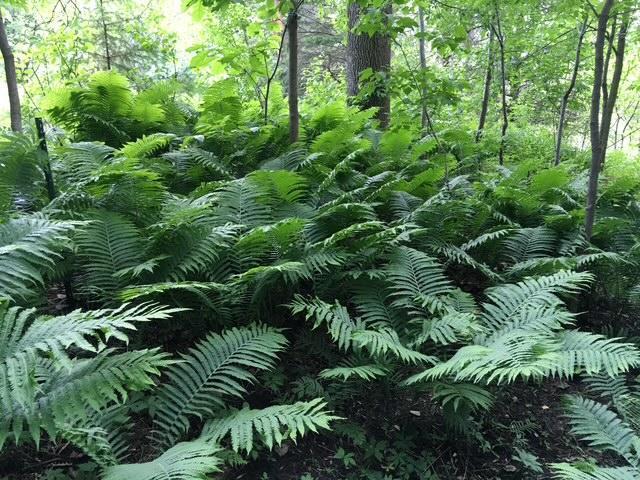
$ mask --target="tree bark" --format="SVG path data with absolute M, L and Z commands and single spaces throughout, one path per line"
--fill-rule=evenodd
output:
M 487 56 L 487 66 L 484 83 L 484 90 L 478 127 L 475 138 L 476 142 L 479 142 L 483 134 L 487 116 L 491 92 L 491 86 L 493 74 L 493 54 L 492 50 L 494 37 L 493 27 L 489 27 L 489 40 Z
M 506 92 L 507 82 L 506 77 L 505 54 L 505 40 L 503 31 L 501 27 L 500 17 L 498 12 L 496 12 L 496 25 L 492 25 L 495 34 L 498 41 L 500 56 L 501 84 L 502 121 L 500 146 L 499 151 L 499 164 L 504 165 L 505 138 L 509 124 Z
M 294 143 L 298 140 L 299 134 L 299 120 L 298 97 L 298 15 L 297 8 L 288 14 L 288 41 L 289 53 L 288 79 L 289 127 L 289 134 L 290 142 Z
M 426 48 L 424 35 L 425 33 L 424 8 L 419 7 L 419 30 L 420 34 L 419 43 L 419 54 L 420 66 L 422 73 L 426 68 Z M 426 89 L 422 87 L 421 98 L 421 125 L 423 131 L 428 127 L 428 115 L 426 103 Z
M 3 56 L 10 109 L 10 121 L 12 131 L 18 132 L 22 131 L 22 119 L 20 97 L 18 87 L 17 76 L 14 57 L 12 49 L 8 40 L 5 24 L 1 10 L 0 13 L 0 50 Z
M 595 212 L 598 190 L 598 181 L 602 156 L 602 150 L 600 126 L 600 115 L 601 93 L 604 75 L 604 47 L 608 21 L 615 0 L 606 0 L 598 17 L 598 23 L 595 44 L 594 79 L 592 93 L 590 115 L 591 163 L 585 214 L 585 235 L 587 240 L 591 239 L 595 218 Z
M 103 30 L 103 38 L 105 46 L 105 54 L 107 70 L 111 70 L 111 57 L 109 44 L 107 24 L 106 23 L 104 8 L 103 4 L 103 0 L 99 0 L 99 5 L 100 9 L 102 26 Z
M 609 68 L 614 41 L 616 33 L 617 23 L 617 16 L 618 15 L 614 14 L 611 29 L 607 37 L 605 33 L 605 39 L 607 46 L 607 50 L 605 56 L 603 68 L 602 91 L 601 104 L 606 105 L 608 101 L 609 90 L 608 89 L 608 78 Z M 604 109 L 602 109 L 602 114 L 604 114 Z M 602 123 L 602 117 L 601 119 L 601 125 Z
M 562 98 L 560 112 L 558 128 L 557 133 L 554 165 L 559 165 L 561 157 L 561 151 L 562 141 L 565 123 L 566 112 L 569 99 L 575 86 L 580 65 L 581 49 L 588 23 L 588 17 L 586 17 L 582 24 L 579 34 L 578 42 L 576 50 L 576 56 L 571 79 L 569 85 Z
M 618 32 L 617 43 L 615 51 L 615 58 L 614 69 L 606 103 L 603 97 L 603 110 L 600 128 L 601 156 L 600 166 L 601 170 L 604 166 L 607 149 L 612 117 L 617 99 L 624 63 L 624 56 L 626 45 L 626 36 L 630 19 L 629 10 L 624 15 Z
M 348 95 L 353 98 L 361 91 L 360 79 L 362 72 L 368 69 L 386 79 L 390 71 L 391 55 L 391 40 L 387 34 L 379 33 L 372 35 L 356 33 L 353 31 L 359 21 L 361 13 L 361 6 L 353 1 L 348 6 L 348 27 L 349 31 L 347 42 L 346 68 Z M 362 109 L 378 107 L 376 117 L 380 122 L 382 128 L 387 128 L 390 120 L 390 97 L 386 85 L 377 85 L 375 91 L 363 99 L 359 99 L 358 103 Z M 391 15 L 391 3 L 383 8 L 384 15 Z

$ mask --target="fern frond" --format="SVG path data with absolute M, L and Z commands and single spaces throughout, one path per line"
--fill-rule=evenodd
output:
M 369 381 L 379 377 L 386 376 L 390 371 L 386 368 L 376 364 L 360 365 L 352 365 L 351 362 L 344 362 L 344 365 L 328 369 L 323 370 L 319 373 L 319 377 L 325 379 L 340 379 L 346 381 L 353 377 L 357 377 L 363 380 Z
M 471 313 L 464 313 L 452 312 L 444 315 L 443 317 L 434 319 L 422 319 L 422 331 L 414 341 L 413 344 L 418 345 L 422 345 L 428 341 L 445 345 L 451 344 L 461 340 L 468 339 L 482 330 L 482 328 L 478 323 L 475 315 Z
M 623 457 L 634 467 L 638 467 L 640 460 L 639 453 L 637 449 L 640 445 L 640 439 L 632 429 L 612 411 L 607 408 L 607 406 L 579 396 L 568 396 L 567 401 L 568 416 L 572 433 L 587 442 L 592 446 L 599 449 L 611 451 Z
M 118 274 L 124 270 L 138 265 L 142 259 L 143 244 L 141 235 L 133 223 L 117 214 L 109 212 L 97 212 L 93 217 L 91 223 L 80 230 L 75 237 L 81 266 L 83 272 L 81 289 L 86 295 L 110 302 L 127 283 L 127 279 Z
M 555 473 L 554 478 L 561 480 L 640 480 L 640 474 L 637 469 L 626 467 L 601 467 L 591 464 L 582 463 L 579 469 L 577 466 L 564 463 L 557 463 L 550 466 Z
M 23 357 L 7 359 L 0 367 L 0 400 L 3 407 L 0 413 L 0 445 L 12 434 L 17 442 L 26 423 L 30 436 L 38 444 L 41 430 L 45 428 L 50 435 L 55 435 L 58 424 L 68 424 L 68 418 L 89 417 L 92 412 L 98 412 L 111 404 L 123 402 L 127 397 L 127 392 L 147 389 L 154 385 L 160 369 L 168 364 L 167 355 L 154 350 L 142 350 L 116 354 L 111 350 L 105 350 L 95 357 L 74 361 L 69 370 L 62 370 L 45 362 Z M 41 381 L 35 389 L 34 384 L 37 378 Z
M 211 473 L 219 472 L 222 460 L 215 455 L 221 450 L 212 442 L 197 440 L 195 441 L 179 443 L 166 451 L 158 458 L 150 462 L 135 464 L 126 464 L 109 467 L 104 470 L 103 480 L 201 480 Z
M 440 401 L 443 407 L 450 404 L 455 412 L 464 404 L 470 405 L 471 410 L 488 410 L 493 403 L 493 396 L 489 391 L 478 385 L 462 383 L 438 383 L 433 386 L 433 399 Z
M 536 278 L 528 278 L 516 284 L 508 284 L 488 289 L 486 295 L 491 303 L 483 303 L 483 317 L 487 324 L 497 330 L 503 325 L 509 323 L 511 318 L 520 311 L 534 306 L 555 305 L 562 304 L 557 294 L 570 294 L 575 293 L 586 286 L 593 278 L 591 274 L 580 272 L 562 271 L 552 275 Z
M 287 439 L 295 441 L 309 432 L 317 433 L 319 429 L 330 429 L 329 423 L 339 418 L 332 415 L 325 410 L 326 404 L 321 397 L 307 402 L 300 402 L 290 405 L 278 405 L 259 410 L 252 410 L 246 407 L 224 418 L 211 421 L 206 424 L 201 437 L 209 441 L 218 442 L 228 434 L 231 438 L 231 444 L 234 451 L 245 450 L 248 454 L 254 448 L 254 431 L 261 436 L 263 441 L 270 450 L 275 445 L 281 445 L 283 441 Z
M 367 349 L 371 356 L 383 356 L 389 352 L 399 359 L 406 363 L 436 363 L 437 359 L 406 347 L 400 340 L 396 331 L 391 329 L 382 329 L 378 331 L 370 330 L 358 330 L 352 333 L 353 342 L 360 347 Z
M 289 305 L 293 314 L 304 314 L 306 320 L 313 320 L 313 329 L 317 329 L 320 325 L 325 324 L 329 334 L 334 342 L 337 342 L 340 349 L 346 350 L 351 346 L 352 342 L 353 333 L 364 327 L 362 323 L 357 320 L 351 319 L 348 311 L 336 300 L 336 304 L 329 304 L 317 298 L 307 299 L 297 294 Z
M 433 258 L 423 253 L 408 247 L 400 247 L 395 252 L 386 270 L 387 277 L 390 284 L 390 297 L 394 299 L 392 305 L 407 308 L 414 309 L 419 306 L 432 312 L 444 308 L 446 302 L 445 297 L 453 291 L 452 283 L 444 275 L 441 265 Z
M 143 158 L 150 157 L 157 153 L 160 150 L 166 148 L 175 137 L 176 135 L 160 133 L 156 133 L 147 136 L 143 136 L 134 142 L 130 142 L 120 149 L 120 154 L 128 158 Z
M 555 232 L 547 227 L 541 226 L 533 228 L 523 228 L 519 230 L 504 242 L 504 253 L 507 258 L 514 263 L 516 263 L 535 258 L 546 256 L 555 251 L 557 243 L 557 236 Z
M 635 346 L 631 344 L 618 342 L 614 339 L 609 339 L 603 336 L 587 332 L 573 331 L 560 332 L 559 338 L 561 343 L 558 355 L 558 361 L 551 370 L 552 374 L 563 376 L 571 376 L 570 372 L 583 371 L 588 375 L 604 372 L 609 376 L 613 377 L 629 371 L 640 363 L 640 354 Z
M 0 225 L 0 298 L 6 298 L 16 302 L 27 299 L 44 287 L 44 276 L 47 272 L 51 272 L 57 259 L 62 258 L 62 253 L 69 248 L 70 241 L 70 234 L 83 223 L 70 221 L 54 221 L 39 217 L 21 217 Z
M 159 389 L 155 414 L 156 438 L 163 444 L 170 444 L 187 432 L 189 428 L 189 418 L 193 416 L 201 418 L 212 414 L 215 408 L 224 407 L 223 397 L 242 397 L 246 390 L 242 383 L 252 382 L 255 378 L 248 368 L 267 370 L 273 368 L 277 355 L 286 345 L 286 338 L 276 329 L 262 325 L 255 325 L 250 327 L 230 329 L 220 334 L 210 334 L 187 354 L 182 355 L 182 362 L 170 368 L 167 373 L 168 382 L 163 384 Z

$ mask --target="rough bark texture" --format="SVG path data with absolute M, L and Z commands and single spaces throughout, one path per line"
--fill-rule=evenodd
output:
M 555 153 L 555 165 L 559 165 L 561 158 L 561 151 L 562 141 L 565 123 L 566 112 L 569 99 L 575 86 L 580 64 L 581 50 L 588 23 L 588 18 L 585 18 L 580 30 L 576 51 L 576 55 L 571 78 L 569 85 L 561 101 L 558 129 L 557 133 Z
M 591 102 L 590 117 L 591 163 L 586 204 L 585 227 L 585 236 L 589 241 L 592 234 L 595 217 L 595 210 L 597 198 L 598 186 L 598 181 L 602 156 L 602 150 L 600 126 L 600 115 L 601 93 L 604 76 L 604 47 L 608 22 L 611 10 L 616 0 L 605 0 L 604 4 L 598 18 L 598 24 L 595 45 L 594 77 Z
M 489 28 L 489 39 L 487 59 L 487 67 L 485 76 L 483 96 L 479 121 L 476 137 L 476 142 L 478 142 L 482 136 L 486 121 L 491 93 L 491 87 L 493 72 L 493 54 L 492 50 L 494 37 L 494 33 L 493 28 Z
M 294 143 L 298 140 L 299 132 L 298 86 L 298 15 L 296 10 L 288 14 L 288 46 L 289 51 L 288 80 L 289 125 L 289 132 L 290 142 Z
M 0 50 L 3 57 L 9 100 L 11 129 L 14 131 L 22 131 L 22 120 L 20 98 L 19 94 L 16 70 L 13 52 L 7 37 L 4 20 L 0 10 Z
M 361 8 L 357 3 L 350 3 L 348 7 L 348 26 L 349 30 L 347 46 L 346 68 L 348 95 L 352 97 L 358 95 L 360 88 L 360 76 L 362 72 L 370 68 L 374 73 L 383 72 L 388 75 L 391 61 L 391 42 L 389 37 L 381 34 L 375 34 L 371 37 L 367 34 L 358 34 L 353 32 L 354 27 L 358 24 Z M 377 117 L 384 129 L 388 126 L 390 118 L 390 98 L 386 88 L 381 88 L 358 103 L 364 109 L 374 107 L 378 108 Z M 384 14 L 391 14 L 391 4 L 384 8 Z

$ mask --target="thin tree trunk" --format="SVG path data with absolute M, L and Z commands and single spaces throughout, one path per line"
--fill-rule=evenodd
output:
M 562 141 L 565 123 L 566 112 L 569 99 L 575 86 L 579 69 L 580 63 L 581 49 L 586 30 L 588 23 L 588 17 L 585 17 L 580 30 L 579 35 L 574 66 L 570 83 L 562 98 L 560 112 L 558 128 L 557 133 L 554 165 L 559 165 L 561 157 L 561 151 Z
M 17 76 L 13 52 L 7 37 L 4 20 L 0 10 L 0 50 L 3 56 L 6 79 L 9 100 L 11 129 L 16 132 L 22 131 L 22 120 L 20 99 L 18 87 Z
M 298 15 L 297 8 L 288 14 L 288 26 L 289 58 L 288 79 L 289 83 L 288 87 L 289 113 L 289 134 L 290 142 L 294 143 L 298 140 L 299 134 L 299 120 L 298 97 Z
M 419 31 L 420 35 L 419 42 L 419 54 L 420 66 L 422 73 L 426 68 L 426 52 L 425 37 L 424 39 L 425 32 L 424 9 L 419 6 Z M 422 87 L 421 98 L 421 125 L 423 132 L 428 126 L 428 115 L 426 103 L 426 89 Z
M 491 92 L 491 87 L 493 72 L 493 54 L 492 50 L 494 37 L 494 31 L 492 25 L 489 29 L 489 40 L 487 58 L 487 66 L 484 83 L 484 90 L 478 127 L 475 138 L 476 142 L 479 142 L 483 134 L 487 116 Z
M 348 30 L 346 65 L 348 96 L 355 97 L 360 91 L 360 77 L 363 71 L 370 69 L 376 75 L 380 75 L 385 81 L 389 73 L 391 61 L 391 42 L 389 36 L 378 33 L 372 35 L 356 33 L 352 30 L 358 25 L 361 13 L 361 6 L 353 0 L 348 6 Z M 390 120 L 390 97 L 386 85 L 377 85 L 374 92 L 365 99 L 360 99 L 359 104 L 362 109 L 378 107 L 376 118 L 380 121 L 381 128 L 387 128 Z M 383 8 L 383 14 L 391 15 L 391 3 Z
M 105 47 L 106 62 L 107 70 L 111 70 L 111 57 L 109 44 L 107 24 L 106 23 L 104 8 L 103 4 L 103 0 L 99 0 L 99 4 L 100 8 L 102 25 L 103 31 L 103 36 Z
M 617 99 L 624 65 L 624 56 L 626 45 L 626 36 L 630 19 L 630 14 L 628 10 L 624 15 L 618 32 L 617 43 L 615 51 L 615 60 L 614 69 L 608 95 L 606 104 L 603 98 L 603 106 L 602 121 L 600 126 L 601 158 L 600 163 L 601 169 L 604 167 L 611 125 L 611 122 Z
M 501 138 L 499 152 L 499 164 L 503 166 L 504 162 L 505 138 L 507 131 L 509 122 L 508 115 L 508 110 L 506 94 L 506 89 L 507 83 L 506 78 L 505 55 L 505 40 L 501 25 L 499 13 L 496 11 L 496 26 L 492 26 L 498 40 L 500 55 L 501 83 L 502 116 Z
M 608 87 L 608 77 L 611 55 L 613 51 L 613 45 L 616 33 L 617 23 L 617 16 L 614 12 L 613 19 L 610 33 L 609 31 L 608 40 L 605 36 L 605 40 L 607 44 L 607 49 L 604 62 L 603 68 L 602 91 L 602 95 L 601 104 L 606 105 L 608 101 L 609 92 Z M 604 109 L 602 109 L 602 115 L 604 115 Z M 602 117 L 601 119 L 601 126 L 602 124 Z
M 631 122 L 635 116 L 639 106 L 640 106 L 640 100 L 638 101 L 637 101 L 631 114 L 626 121 L 622 129 L 620 143 L 621 141 L 621 147 L 624 148 L 624 141 L 626 137 L 626 133 L 629 126 Z
M 282 56 L 282 52 L 284 44 L 285 37 L 287 33 L 288 27 L 288 21 L 282 30 L 276 59 L 276 63 L 272 71 L 267 78 L 265 93 L 264 98 L 264 123 L 267 124 L 269 116 L 269 103 L 271 87 L 272 84 L 279 67 Z M 268 72 L 268 61 L 266 57 L 264 58 L 265 66 L 265 71 Z
M 602 156 L 602 150 L 600 126 L 600 114 L 601 92 L 604 75 L 604 46 L 607 28 L 610 12 L 616 0 L 606 0 L 598 17 L 598 23 L 595 44 L 595 54 L 594 77 L 590 113 L 591 164 L 586 204 L 585 227 L 585 235 L 587 240 L 590 240 L 592 233 L 595 220 L 595 212 L 598 190 L 598 181 Z

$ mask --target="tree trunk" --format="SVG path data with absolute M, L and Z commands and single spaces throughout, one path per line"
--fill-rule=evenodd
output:
M 505 138 L 507 131 L 509 122 L 508 115 L 508 110 L 506 94 L 507 81 L 506 80 L 505 51 L 505 40 L 500 20 L 500 15 L 496 11 L 496 26 L 492 26 L 494 30 L 498 42 L 500 53 L 501 85 L 502 117 L 501 138 L 499 152 L 499 164 L 503 166 L 504 162 Z
M 13 52 L 7 37 L 4 19 L 0 10 L 0 50 L 3 56 L 10 109 L 10 115 L 11 129 L 16 132 L 22 131 L 22 121 L 21 108 L 15 63 Z
M 566 111 L 568 102 L 576 83 L 578 73 L 580 64 L 581 49 L 586 30 L 588 23 L 588 17 L 586 17 L 580 29 L 578 42 L 576 50 L 576 56 L 570 83 L 562 99 L 561 104 L 558 128 L 557 133 L 555 155 L 555 165 L 559 165 L 561 157 L 561 151 L 562 141 L 565 123 Z
M 420 34 L 419 43 L 419 58 L 421 71 L 426 70 L 426 48 L 424 35 L 425 33 L 424 8 L 419 7 L 419 30 Z M 428 115 L 426 103 L 426 89 L 422 87 L 421 98 L 421 126 L 423 131 L 428 127 Z
M 639 106 L 640 106 L 640 100 L 638 100 L 635 105 L 633 110 L 631 114 L 627 119 L 622 129 L 620 141 L 621 145 L 621 148 L 624 148 L 624 142 L 626 137 L 626 133 L 629 126 L 635 116 Z
M 608 21 L 610 12 L 616 0 L 606 0 L 598 17 L 597 33 L 594 47 L 595 47 L 594 77 L 591 102 L 590 117 L 591 163 L 586 204 L 585 225 L 585 235 L 587 240 L 590 240 L 595 220 L 595 212 L 598 190 L 598 181 L 602 156 L 602 150 L 600 126 L 600 113 L 601 93 L 604 74 L 604 47 Z
M 605 39 L 607 46 L 607 50 L 604 59 L 603 72 L 601 105 L 606 105 L 608 101 L 609 90 L 608 89 L 608 77 L 610 61 L 613 50 L 613 45 L 616 33 L 617 23 L 617 16 L 614 12 L 611 30 L 608 35 L 608 39 L 605 35 Z M 602 109 L 602 115 L 604 115 L 604 109 Z M 602 123 L 602 117 L 601 119 L 601 125 Z
M 299 120 L 298 97 L 298 14 L 296 9 L 288 14 L 288 24 L 289 60 L 288 77 L 289 87 L 288 91 L 289 109 L 289 134 L 290 142 L 294 143 L 298 140 L 299 134 Z
M 487 66 L 484 84 L 484 89 L 479 122 L 475 140 L 478 143 L 482 136 L 486 121 L 491 93 L 491 88 L 493 69 L 493 53 L 492 51 L 494 35 L 493 27 L 489 27 L 489 40 L 487 58 Z
M 103 33 L 103 38 L 105 46 L 105 54 L 107 70 L 111 70 L 111 57 L 109 44 L 107 24 L 106 23 L 104 8 L 103 4 L 103 0 L 99 0 L 99 4 L 101 16 L 102 25 Z
M 626 36 L 630 19 L 629 10 L 624 15 L 618 32 L 617 43 L 615 51 L 615 61 L 613 74 L 606 104 L 603 98 L 603 110 L 600 131 L 601 153 L 600 168 L 603 168 L 605 161 L 612 118 L 616 103 L 624 64 L 624 56 L 626 45 Z
M 349 30 L 347 43 L 346 67 L 348 94 L 352 98 L 360 93 L 360 75 L 369 68 L 375 74 L 379 74 L 385 81 L 389 74 L 391 59 L 391 42 L 389 36 L 379 33 L 372 35 L 355 33 L 353 29 L 357 26 L 361 13 L 361 8 L 359 4 L 352 2 L 348 5 L 348 26 Z M 390 97 L 386 85 L 376 85 L 375 91 L 363 99 L 359 99 L 358 103 L 362 109 L 374 107 L 378 108 L 376 117 L 380 122 L 382 128 L 388 127 L 390 118 Z M 383 14 L 391 15 L 391 3 L 383 8 Z

